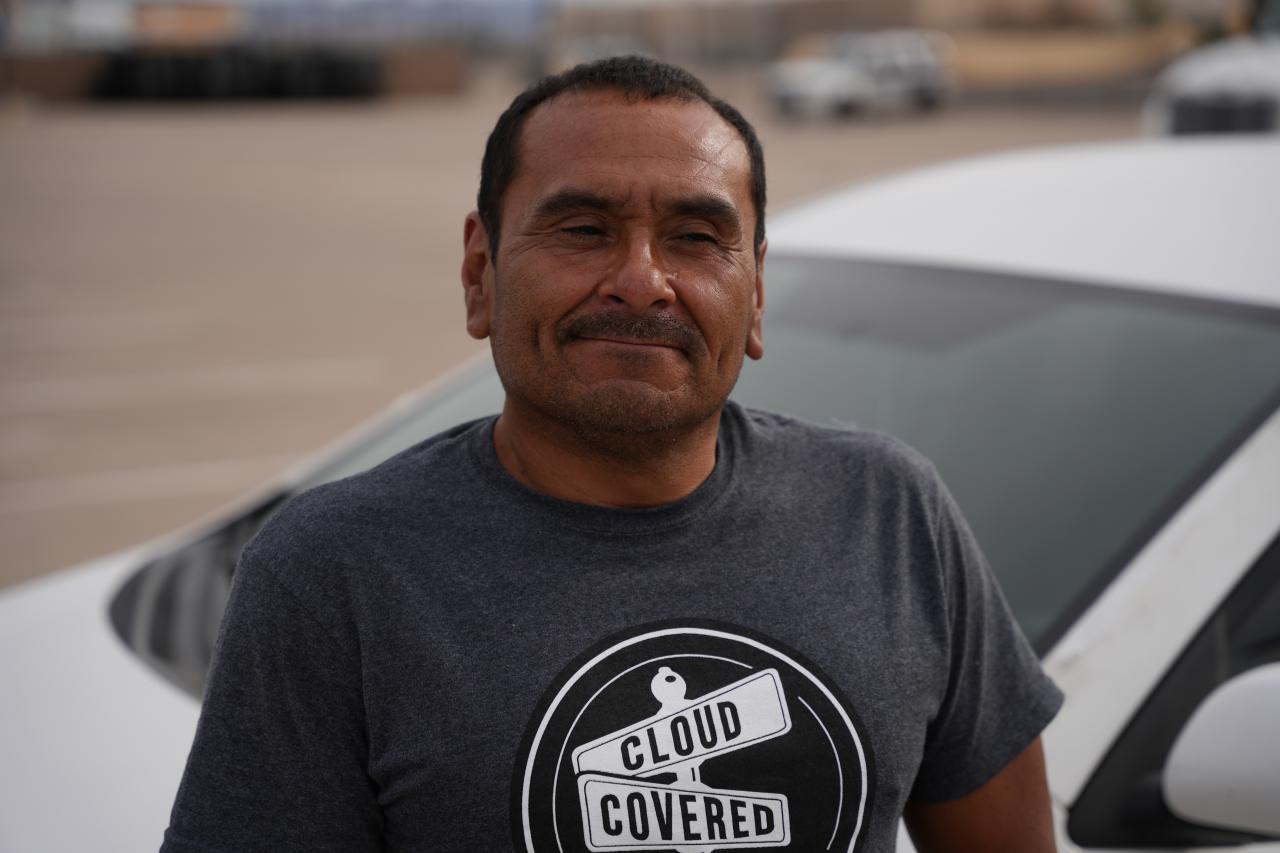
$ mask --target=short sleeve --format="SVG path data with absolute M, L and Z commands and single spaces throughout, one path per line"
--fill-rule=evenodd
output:
M 933 802 L 959 798 L 979 788 L 996 775 L 1034 741 L 1060 708 L 1064 697 L 1042 669 L 1037 658 L 1015 620 L 971 532 L 945 488 L 939 481 L 934 534 L 946 603 L 949 637 L 947 686 L 937 714 L 929 724 L 923 758 L 910 799 Z
M 357 655 L 337 642 L 313 612 L 273 574 L 272 560 L 250 546 L 236 571 L 213 662 L 192 750 L 176 798 L 161 853 L 198 853 L 262 851 L 344 851 L 380 850 L 381 816 L 367 771 L 367 751 Z

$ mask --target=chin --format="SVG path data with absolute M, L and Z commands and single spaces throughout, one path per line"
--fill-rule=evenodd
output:
M 605 388 L 597 386 L 582 394 L 558 393 L 544 410 L 562 424 L 585 436 L 611 436 L 617 438 L 655 436 L 666 433 L 676 435 L 704 427 L 718 415 L 724 403 L 724 397 L 712 400 L 690 398 L 687 387 L 665 392 L 646 382 L 609 382 Z

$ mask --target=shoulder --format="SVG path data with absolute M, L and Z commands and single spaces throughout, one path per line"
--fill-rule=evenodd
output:
M 818 425 L 784 415 L 740 408 L 735 416 L 742 437 L 738 445 L 742 450 L 736 468 L 741 488 L 768 501 L 774 507 L 791 506 L 807 515 L 834 525 L 841 522 L 861 529 L 908 531 L 917 546 L 934 550 L 933 544 L 958 513 L 931 460 L 903 441 L 890 435 L 852 427 Z
M 422 519 L 437 517 L 475 480 L 470 448 L 477 432 L 488 429 L 488 420 L 467 422 L 420 442 L 367 471 L 316 486 L 296 495 L 274 514 L 244 550 L 243 562 L 266 563 L 276 568 L 276 575 L 284 580 L 301 565 L 313 573 L 351 563 L 369 564 L 372 550 L 389 548 L 395 541 L 397 531 L 404 532 Z
M 930 460 L 905 442 L 893 436 L 848 425 L 820 425 L 782 414 L 734 406 L 730 416 L 737 421 L 744 437 L 743 444 L 748 455 L 774 460 L 777 464 L 770 467 L 782 467 L 806 477 L 837 477 L 846 482 L 851 475 L 861 482 L 871 481 L 883 485 L 891 483 L 932 493 L 940 487 L 937 471 Z

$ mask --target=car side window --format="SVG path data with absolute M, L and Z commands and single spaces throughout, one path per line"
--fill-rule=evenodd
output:
M 114 629 L 127 646 L 169 680 L 198 699 L 202 696 L 205 678 L 230 589 L 232 574 L 242 549 L 287 498 L 282 494 L 270 497 L 227 524 L 170 553 L 165 554 L 146 564 L 121 587 L 109 606 L 109 616 Z
M 1162 771 L 1173 744 L 1194 711 L 1214 689 L 1235 676 L 1265 664 L 1280 661 L 1280 537 L 1276 538 L 1190 643 L 1118 739 L 1070 811 L 1067 832 L 1074 842 L 1085 847 L 1174 847 L 1223 846 L 1266 840 L 1261 836 L 1189 823 L 1171 813 L 1162 795 Z

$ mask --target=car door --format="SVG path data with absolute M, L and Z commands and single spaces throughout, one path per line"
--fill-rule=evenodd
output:
M 1067 704 L 1045 735 L 1054 798 L 1067 809 L 1061 849 L 1127 849 L 1280 851 L 1280 830 L 1208 825 L 1173 813 L 1167 800 L 1170 755 L 1195 714 L 1216 691 L 1229 688 L 1235 679 L 1280 662 L 1280 474 L 1280 414 L 1274 413 L 1180 508 L 1046 657 L 1047 668 L 1067 693 Z M 1253 742 L 1258 750 L 1273 749 L 1280 740 L 1280 694 L 1264 699 L 1263 728 Z M 1223 765 L 1242 764 L 1247 756 L 1223 755 Z M 1280 768 L 1267 782 L 1280 788 Z
M 1151 846 L 1181 850 L 1225 848 L 1253 851 L 1280 851 L 1280 820 L 1265 813 L 1244 824 L 1220 817 L 1196 802 L 1176 813 L 1170 797 L 1171 757 L 1199 711 L 1213 695 L 1234 689 L 1242 677 L 1275 667 L 1280 661 L 1280 539 L 1275 537 L 1223 601 L 1214 607 L 1165 674 L 1141 702 L 1068 811 L 1067 833 L 1071 841 L 1083 848 L 1125 849 Z M 1215 760 L 1230 773 L 1252 762 L 1251 751 L 1280 754 L 1280 690 L 1273 688 L 1261 697 L 1268 707 L 1254 710 L 1263 715 L 1259 722 L 1243 724 L 1256 731 L 1235 733 L 1237 737 L 1217 737 Z M 1212 787 L 1234 787 L 1236 798 L 1256 798 L 1247 788 L 1206 777 L 1202 783 Z M 1271 765 L 1269 787 L 1280 791 L 1280 759 Z M 1206 773 L 1205 768 L 1193 768 L 1182 773 Z M 1275 795 L 1264 791 L 1261 796 L 1268 799 Z

